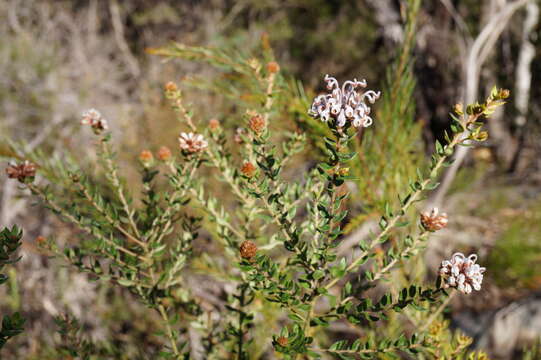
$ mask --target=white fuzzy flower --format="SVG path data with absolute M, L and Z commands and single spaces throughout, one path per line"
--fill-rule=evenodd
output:
M 99 133 L 102 131 L 107 130 L 108 128 L 107 120 L 103 118 L 100 112 L 95 109 L 90 109 L 82 113 L 81 124 L 85 125 L 89 125 L 93 128 L 94 132 Z
M 461 253 L 454 253 L 450 260 L 444 260 L 441 264 L 439 272 L 444 281 L 444 288 L 453 287 L 466 294 L 470 294 L 473 290 L 480 291 L 483 279 L 483 273 L 487 270 L 476 263 L 478 255 L 472 254 L 466 257 Z
M 366 101 L 372 104 L 380 97 L 380 92 L 376 92 L 372 90 L 362 91 L 367 85 L 365 80 L 360 81 L 356 80 L 344 82 L 341 89 L 337 80 L 326 74 L 324 79 L 327 83 L 327 89 L 331 92 L 317 96 L 314 100 L 311 107 L 307 113 L 315 118 L 318 118 L 324 122 L 328 122 L 331 118 L 335 120 L 338 127 L 344 127 L 349 120 L 354 127 L 367 127 L 371 125 L 373 121 L 369 115 L 371 110 Z
M 203 136 L 201 134 L 187 133 L 182 132 L 179 137 L 179 143 L 181 150 L 190 153 L 195 153 L 200 152 L 204 150 L 208 147 L 208 142 L 204 140 Z

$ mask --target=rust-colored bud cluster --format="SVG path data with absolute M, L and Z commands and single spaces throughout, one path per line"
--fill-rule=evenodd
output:
M 282 336 L 281 336 L 277 338 L 276 341 L 280 346 L 284 347 L 288 345 L 288 339 L 286 337 Z
M 446 227 L 448 222 L 448 218 L 446 213 L 439 213 L 438 208 L 434 208 L 431 212 L 425 212 L 420 215 L 421 224 L 425 230 L 434 232 L 442 229 Z
M 157 154 L 158 159 L 161 161 L 168 161 L 172 156 L 171 150 L 166 146 L 161 146 L 158 151 Z
M 36 174 L 37 166 L 27 160 L 23 162 L 18 164 L 9 164 L 5 171 L 8 177 L 12 179 L 17 179 L 19 182 L 24 183 L 32 182 Z
M 178 90 L 178 88 L 176 84 L 174 82 L 170 81 L 168 82 L 167 82 L 165 86 L 165 90 L 168 92 L 174 92 Z
M 256 169 L 256 168 L 251 162 L 245 161 L 242 166 L 240 170 L 243 175 L 249 178 L 253 177 L 255 175 Z
M 278 73 L 280 71 L 280 67 L 278 63 L 274 61 L 270 61 L 272 62 L 267 63 L 267 71 L 272 74 Z
M 265 130 L 266 126 L 266 120 L 261 115 L 256 113 L 251 116 L 249 120 L 249 127 L 255 134 L 259 135 Z
M 154 159 L 152 152 L 149 150 L 143 150 L 139 155 L 139 160 L 145 165 L 149 165 Z
M 208 125 L 210 130 L 213 131 L 217 130 L 220 126 L 220 122 L 216 119 L 215 120 L 214 118 L 209 121 L 209 125 Z
M 47 240 L 45 237 L 41 235 L 36 238 L 36 242 L 38 246 L 42 246 L 46 244 Z
M 249 240 L 244 240 L 241 244 L 239 248 L 240 254 L 242 258 L 247 259 L 249 260 L 254 258 L 257 252 L 257 245 L 253 242 Z

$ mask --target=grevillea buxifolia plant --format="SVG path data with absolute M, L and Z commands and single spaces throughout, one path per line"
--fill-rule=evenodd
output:
M 436 142 L 436 150 L 426 171 L 418 171 L 418 177 L 410 182 L 410 192 L 401 196 L 395 210 L 388 204 L 379 222 L 379 231 L 360 241 L 350 257 L 339 257 L 336 252 L 348 213 L 343 207 L 348 194 L 344 185 L 350 179 L 347 163 L 357 156 L 349 150 L 349 142 L 357 136 L 358 129 L 372 125 L 370 106 L 381 94 L 367 89 L 364 81 L 347 81 L 340 87 L 336 79 L 325 76 L 329 93 L 316 97 L 308 113 L 327 124 L 331 136 L 324 138 L 327 158 L 300 181 L 286 181 L 283 174 L 287 162 L 305 146 L 305 135 L 291 132 L 280 148 L 272 143 L 270 126 L 280 67 L 271 61 L 265 68 L 250 65 L 240 70 L 253 73 L 262 94 L 262 108 L 246 111 L 247 129 L 236 132 L 235 141 L 241 161 L 237 163 L 227 142 L 227 133 L 217 120 L 211 120 L 205 130 L 197 128 L 193 112 L 185 106 L 182 94 L 175 83 L 168 83 L 164 89 L 187 132 L 180 133 L 177 153 L 162 146 L 155 156 L 148 149 L 139 154 L 143 190 L 139 208 L 135 206 L 128 187 L 121 178 L 106 121 L 96 109 L 84 113 L 82 123 L 90 126 L 95 134 L 98 155 L 108 186 L 100 185 L 75 162 L 67 158 L 62 166 L 40 163 L 38 168 L 56 179 L 57 186 L 49 186 L 34 180 L 36 167 L 30 162 L 8 165 L 7 176 L 18 180 L 55 213 L 84 232 L 81 244 L 61 250 L 51 238 L 42 245 L 62 257 L 80 270 L 127 288 L 162 318 L 163 332 L 169 343 L 158 355 L 165 358 L 248 358 L 271 357 L 268 346 L 285 359 L 312 358 L 335 356 L 343 359 L 372 358 L 378 354 L 431 353 L 436 342 L 430 335 L 436 331 L 430 328 L 449 300 L 446 288 L 455 288 L 465 293 L 480 289 L 484 270 L 476 263 L 476 255 L 454 254 L 450 261 L 443 261 L 436 284 L 432 286 L 409 284 L 398 292 L 387 291 L 376 301 L 365 291 L 386 277 L 395 266 L 417 254 L 424 246 L 430 234 L 447 225 L 447 216 L 435 210 L 422 214 L 418 226 L 411 226 L 411 235 L 403 234 L 409 223 L 404 220 L 407 212 L 426 192 L 436 188 L 440 170 L 451 163 L 450 158 L 457 146 L 485 140 L 488 135 L 482 130 L 483 122 L 508 96 L 508 91 L 494 88 L 485 103 L 468 105 L 465 112 L 458 105 L 451 116 L 451 131 L 445 134 L 445 143 Z M 394 338 L 360 337 L 355 341 L 341 340 L 331 344 L 323 335 L 325 327 L 343 321 L 354 327 L 373 329 L 375 323 L 388 319 L 390 314 L 410 309 L 425 310 L 441 299 L 446 299 L 430 316 L 408 333 L 404 332 Z M 199 266 L 226 284 L 225 307 L 206 305 L 196 290 L 186 285 L 186 276 Z M 204 166 L 217 170 L 236 198 L 236 208 L 232 211 L 213 194 L 207 178 L 195 175 Z M 219 259 L 205 253 L 196 260 L 192 249 L 202 226 L 224 250 Z M 260 314 L 263 309 L 274 309 L 278 314 L 271 325 Z M 156 176 L 166 170 L 167 188 L 161 188 Z M 198 345 L 191 342 L 193 330 L 197 332 Z

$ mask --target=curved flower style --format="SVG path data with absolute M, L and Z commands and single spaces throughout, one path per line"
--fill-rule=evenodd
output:
M 195 153 L 200 152 L 204 150 L 208 147 L 208 143 L 201 134 L 187 133 L 182 132 L 179 137 L 179 143 L 181 150 L 185 151 L 188 153 Z
M 441 264 L 439 272 L 445 282 L 443 287 L 445 288 L 454 287 L 466 294 L 471 293 L 473 289 L 480 291 L 483 278 L 483 274 L 486 269 L 478 264 L 476 264 L 477 256 L 478 255 L 472 254 L 466 257 L 461 253 L 454 253 L 450 260 L 444 260 Z
M 308 112 L 312 117 L 321 119 L 324 122 L 328 122 L 331 118 L 335 120 L 338 127 L 343 127 L 349 119 L 354 127 L 367 127 L 371 125 L 373 121 L 369 115 L 371 111 L 370 107 L 366 103 L 367 100 L 371 105 L 379 98 L 381 93 L 372 90 L 360 91 L 361 88 L 365 88 L 367 84 L 365 80 L 360 81 L 356 80 L 344 82 L 341 89 L 337 80 L 326 74 L 324 79 L 327 83 L 327 88 L 331 93 L 318 95 L 314 100 L 311 107 Z

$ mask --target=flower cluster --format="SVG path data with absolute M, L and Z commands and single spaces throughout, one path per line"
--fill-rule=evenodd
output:
M 250 259 L 254 258 L 256 254 L 258 249 L 256 244 L 250 240 L 246 240 L 241 243 L 241 244 L 239 248 L 239 251 L 242 258 L 246 259 Z
M 265 130 L 266 126 L 266 120 L 259 114 L 251 111 L 250 115 L 249 124 L 248 122 L 249 127 L 255 134 L 259 135 Z
M 145 167 L 151 165 L 154 159 L 152 152 L 148 150 L 143 150 L 139 155 L 139 159 Z
M 251 162 L 245 161 L 241 167 L 241 170 L 240 170 L 243 175 L 249 178 L 253 177 L 255 175 L 256 169 L 256 168 Z
M 100 112 L 95 109 L 90 109 L 82 113 L 81 124 L 86 125 L 90 125 L 97 135 L 103 131 L 108 129 L 108 125 L 106 119 L 104 119 Z
M 35 176 L 36 172 L 37 166 L 27 160 L 23 162 L 18 164 L 9 164 L 5 171 L 8 177 L 8 178 L 17 179 L 20 183 L 32 182 Z
M 331 118 L 335 120 L 338 127 L 342 127 L 346 125 L 346 121 L 350 121 L 354 127 L 367 127 L 371 125 L 373 121 L 369 115 L 371 111 L 370 107 L 366 104 L 366 100 L 372 104 L 380 97 L 380 92 L 376 92 L 372 90 L 362 91 L 359 90 L 367 86 L 365 79 L 361 81 L 356 80 L 344 82 L 341 89 L 337 80 L 333 77 L 326 75 L 324 79 L 327 83 L 327 88 L 331 93 L 319 95 L 315 98 L 308 113 L 315 118 L 318 118 L 324 122 L 328 122 Z
M 439 272 L 444 281 L 444 288 L 454 287 L 466 294 L 471 293 L 473 289 L 480 291 L 483 279 L 483 273 L 487 270 L 476 263 L 478 255 L 472 254 L 466 257 L 461 253 L 454 253 L 450 260 L 444 260 L 441 264 Z
M 421 224 L 425 230 L 432 231 L 432 232 L 437 231 L 442 229 L 446 226 L 448 222 L 448 218 L 446 213 L 441 213 L 440 215 L 438 208 L 434 208 L 431 212 L 425 212 L 420 215 Z
M 208 146 L 208 142 L 205 140 L 201 134 L 187 133 L 182 132 L 179 137 L 179 143 L 181 150 L 187 153 L 192 153 L 190 154 L 201 152 L 205 150 Z
M 161 161 L 168 161 L 172 156 L 171 150 L 167 147 L 165 146 L 161 146 L 158 151 L 157 154 L 158 159 Z
M 208 125 L 211 131 L 215 131 L 216 130 L 220 127 L 220 121 L 214 118 L 209 121 L 209 125 Z

